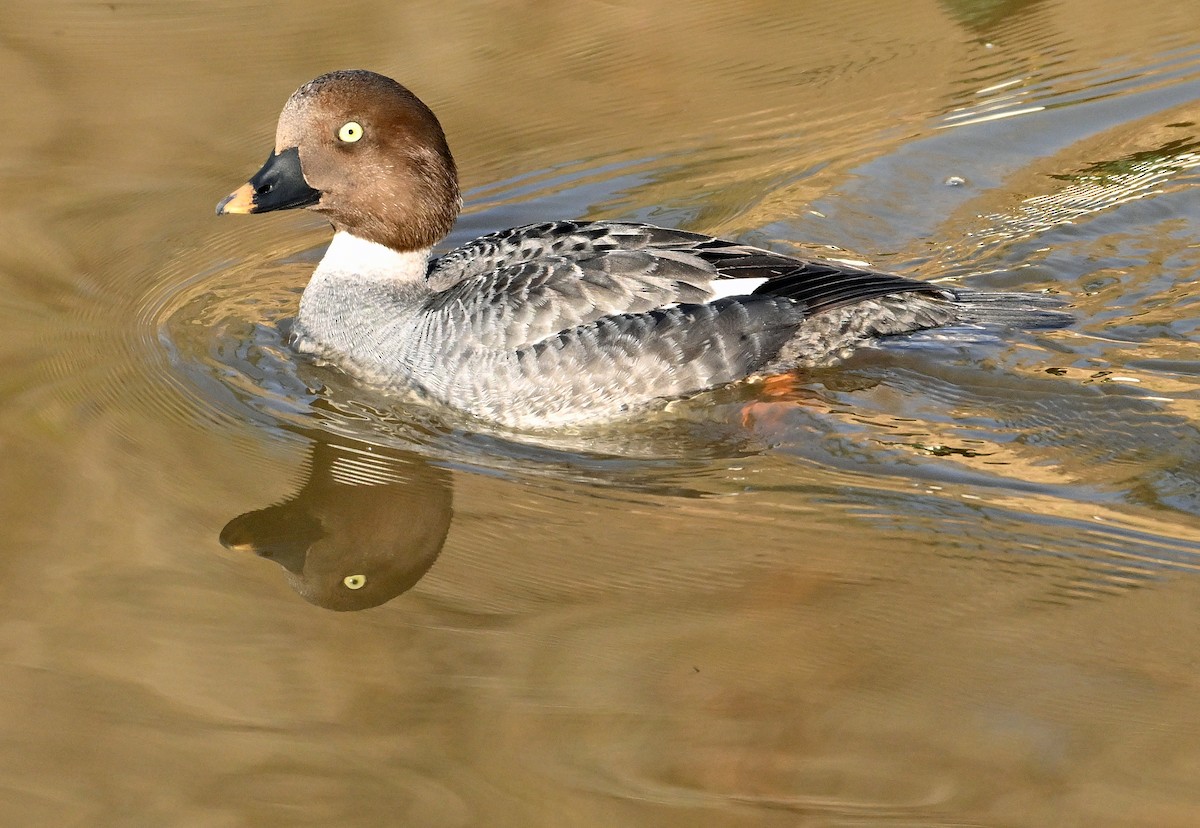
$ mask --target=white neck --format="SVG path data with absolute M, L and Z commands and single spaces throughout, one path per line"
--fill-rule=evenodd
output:
M 393 282 L 407 282 L 422 281 L 425 276 L 430 253 L 429 249 L 404 252 L 398 252 L 384 245 L 357 237 L 345 231 L 338 231 L 335 235 L 316 270 L 315 275 L 328 276 L 351 276 L 373 280 Z

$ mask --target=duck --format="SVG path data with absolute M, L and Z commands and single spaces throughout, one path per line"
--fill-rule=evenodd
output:
M 943 328 L 1055 328 L 1071 323 L 1059 300 L 1043 294 L 978 292 L 828 260 L 802 258 L 704 234 L 634 222 L 575 220 L 552 221 L 497 231 L 437 256 L 433 249 L 449 234 L 462 207 L 456 166 L 441 125 L 432 110 L 400 82 L 366 69 L 323 73 L 289 97 L 278 120 L 274 148 L 257 174 L 218 203 L 217 214 L 248 214 L 307 208 L 329 220 L 334 236 L 302 294 L 290 338 L 296 350 L 383 390 L 404 389 L 493 425 L 520 430 L 566 429 L 627 419 L 719 386 L 836 365 L 856 350 L 884 338 Z

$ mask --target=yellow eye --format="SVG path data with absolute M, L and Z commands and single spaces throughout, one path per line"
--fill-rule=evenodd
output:
M 354 121 L 350 121 L 341 126 L 337 133 L 340 140 L 347 143 L 357 142 L 363 135 L 363 129 L 361 125 Z
M 348 589 L 355 590 L 362 588 L 366 583 L 366 576 L 359 574 L 347 576 L 343 579 L 343 583 Z

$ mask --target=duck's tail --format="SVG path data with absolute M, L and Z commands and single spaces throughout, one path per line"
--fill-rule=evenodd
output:
M 1060 298 L 1046 294 L 983 292 L 953 288 L 958 322 L 975 325 L 1033 330 L 1062 328 L 1071 324 L 1076 320 L 1072 314 L 1062 309 L 1068 304 Z

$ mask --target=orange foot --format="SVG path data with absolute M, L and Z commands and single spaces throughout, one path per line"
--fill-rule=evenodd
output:
M 782 426 L 788 413 L 797 405 L 808 405 L 822 407 L 826 404 L 819 394 L 803 385 L 804 380 L 794 372 L 769 376 L 757 383 L 758 400 L 744 404 L 741 409 L 740 420 L 744 428 L 769 428 Z

